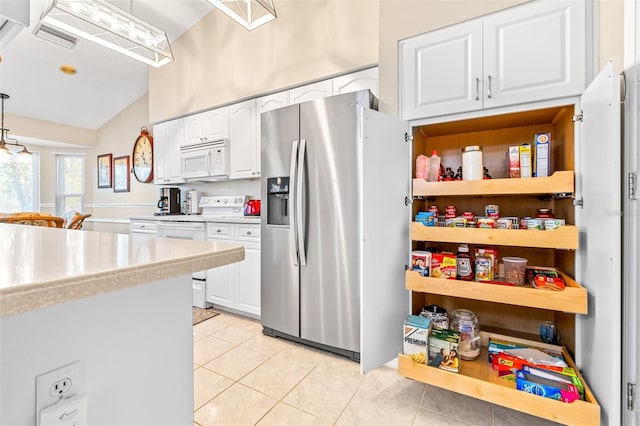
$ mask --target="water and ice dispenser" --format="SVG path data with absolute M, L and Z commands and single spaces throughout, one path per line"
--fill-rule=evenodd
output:
M 289 176 L 283 177 L 275 177 L 267 179 L 267 225 L 289 225 L 289 213 L 288 209 L 289 193 Z

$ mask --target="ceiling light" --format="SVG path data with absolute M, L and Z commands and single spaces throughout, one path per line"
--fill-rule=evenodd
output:
M 73 75 L 77 73 L 77 71 L 74 66 L 62 64 L 59 68 L 62 73 L 69 75 Z
M 0 159 L 5 159 L 14 154 L 9 148 L 23 148 L 16 153 L 22 158 L 24 158 L 32 154 L 27 150 L 26 146 L 18 143 L 17 140 L 8 137 L 9 130 L 4 127 L 4 101 L 9 98 L 9 95 L 0 92 L 1 106 L 1 117 L 0 140 Z M 7 139 L 15 141 L 13 142 L 7 142 Z
M 268 22 L 273 20 L 277 17 L 272 0 L 207 0 L 212 4 L 244 27 L 250 31 Z
M 70 34 L 89 40 L 152 66 L 159 67 L 173 61 L 173 54 L 166 33 L 125 11 L 103 0 L 47 0 L 40 18 L 41 22 Z
M 53 27 L 45 24 L 44 22 L 40 21 L 34 28 L 33 34 L 40 38 L 41 38 L 69 49 L 73 49 L 77 43 L 78 39 L 71 35 Z

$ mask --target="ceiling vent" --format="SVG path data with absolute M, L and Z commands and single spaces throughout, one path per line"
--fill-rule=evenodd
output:
M 34 29 L 33 34 L 38 37 L 69 49 L 73 49 L 79 40 L 72 35 L 65 32 L 47 25 L 42 22 L 39 22 Z

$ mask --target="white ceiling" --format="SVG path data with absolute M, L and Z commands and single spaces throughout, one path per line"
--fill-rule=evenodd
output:
M 8 94 L 11 98 L 5 101 L 5 113 L 12 114 L 96 130 L 148 91 L 148 66 L 135 60 L 88 41 L 80 39 L 74 49 L 70 50 L 37 37 L 32 32 L 38 21 L 44 5 L 44 0 L 31 0 L 30 27 L 20 31 L 0 53 L 2 60 L 0 64 L 0 92 Z M 171 42 L 215 8 L 205 0 L 133 0 L 133 14 L 166 32 Z M 76 75 L 66 75 L 59 71 L 59 67 L 64 64 L 71 65 L 77 69 Z M 124 10 L 130 11 L 130 0 L 109 0 Z M 11 129 L 10 123 L 5 122 L 6 127 Z

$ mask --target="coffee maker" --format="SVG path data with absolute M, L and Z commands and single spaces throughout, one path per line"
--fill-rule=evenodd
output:
M 160 188 L 160 197 L 157 205 L 160 211 L 154 214 L 161 215 L 180 214 L 180 192 L 179 188 Z

